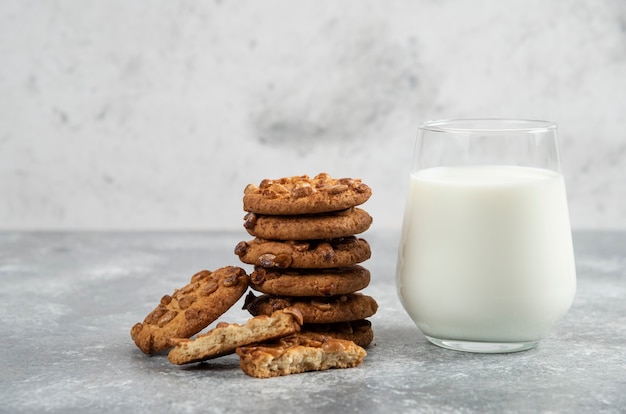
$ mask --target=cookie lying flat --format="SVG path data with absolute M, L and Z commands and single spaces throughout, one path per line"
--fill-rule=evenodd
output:
M 302 315 L 298 310 L 290 308 L 274 312 L 271 316 L 262 315 L 254 317 L 242 325 L 223 323 L 218 324 L 215 328 L 205 334 L 199 335 L 194 339 L 174 339 L 170 342 L 176 346 L 168 353 L 168 358 L 171 363 L 178 365 L 202 361 L 233 353 L 237 347 L 287 336 L 298 332 L 302 323 Z
M 364 240 L 352 236 L 343 238 L 326 240 L 298 241 L 275 241 L 256 238 L 250 241 L 242 241 L 235 247 L 235 254 L 239 256 L 240 260 L 245 263 L 269 268 L 273 267 L 282 268 L 325 268 L 350 266 L 364 261 L 370 258 L 371 254 L 370 245 Z
M 243 210 L 260 214 L 277 215 L 310 214 L 341 210 L 359 205 L 368 200 L 371 195 L 371 189 L 359 179 L 353 178 L 334 179 L 326 173 L 321 173 L 312 178 L 306 175 L 282 178 L 274 180 L 268 179 L 263 180 L 259 185 L 250 184 L 244 189 Z
M 372 222 L 372 218 L 366 211 L 359 208 L 351 208 L 349 209 L 316 215 L 303 215 L 285 216 L 259 215 L 255 213 L 248 213 L 244 218 L 244 227 L 250 235 L 263 239 L 278 240 L 300 240 L 331 239 L 350 236 L 364 232 L 369 228 Z
M 295 334 L 270 344 L 264 344 L 255 346 L 241 347 L 236 351 L 240 358 L 240 366 L 245 373 L 251 376 L 259 378 L 267 378 L 299 373 L 337 368 L 350 368 L 359 365 L 366 355 L 366 350 L 352 342 L 321 335 L 303 335 Z
M 158 306 L 144 319 L 143 323 L 136 323 L 131 330 L 131 337 L 137 346 L 146 354 L 152 354 L 170 348 L 170 338 L 187 338 L 199 332 L 214 321 L 239 300 L 248 288 L 248 276 L 242 268 L 231 266 L 227 266 L 213 271 L 203 270 L 192 276 L 190 283 L 183 288 L 175 290 L 173 294 L 163 296 Z
M 353 293 L 363 289 L 369 285 L 370 279 L 370 272 L 362 266 L 354 265 L 349 267 L 320 269 L 285 269 L 267 268 L 256 266 L 254 271 L 250 276 L 250 286 L 257 291 L 268 294 L 282 296 L 332 296 Z
M 301 328 L 300 334 L 305 336 L 311 334 L 318 335 L 320 334 L 332 337 L 338 339 L 349 340 L 362 347 L 365 348 L 374 340 L 374 334 L 369 320 L 363 319 L 354 321 L 333 323 L 329 324 L 304 324 Z
M 261 315 L 270 315 L 277 310 L 293 307 L 299 310 L 302 314 L 304 323 L 330 323 L 352 321 L 368 318 L 376 313 L 378 306 L 377 302 L 371 297 L 360 293 L 355 293 L 347 295 L 335 296 L 327 298 L 323 297 L 279 297 L 267 295 L 257 297 L 250 291 L 245 300 L 244 308 L 254 316 Z

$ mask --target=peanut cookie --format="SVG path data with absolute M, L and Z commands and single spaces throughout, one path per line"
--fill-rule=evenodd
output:
M 308 214 L 342 210 L 359 205 L 368 200 L 372 193 L 370 188 L 359 179 L 349 178 L 334 179 L 326 173 L 320 173 L 311 179 L 306 175 L 282 178 L 274 180 L 265 179 L 258 185 L 250 184 L 244 189 L 243 210 L 260 214 L 277 215 Z
M 367 287 L 370 281 L 370 272 L 362 266 L 355 265 L 347 267 L 320 269 L 289 269 L 281 270 L 273 268 L 264 268 L 256 265 L 254 271 L 250 276 L 250 284 L 253 289 L 263 293 L 282 296 L 330 296 L 347 294 L 356 292 Z
M 254 213 L 246 213 L 244 227 L 250 235 L 263 239 L 280 240 L 297 240 L 330 239 L 350 236 L 364 232 L 369 228 L 372 222 L 372 218 L 366 211 L 359 208 L 349 208 L 349 209 L 313 215 L 299 215 L 287 216 L 261 215 Z
M 262 315 L 251 318 L 243 325 L 221 322 L 213 329 L 205 334 L 199 335 L 194 339 L 172 339 L 171 343 L 176 346 L 168 353 L 168 358 L 171 363 L 178 365 L 202 361 L 233 353 L 237 347 L 279 338 L 298 332 L 302 323 L 302 315 L 297 309 L 287 308 L 275 312 L 270 316 Z
M 282 268 L 322 268 L 350 266 L 364 261 L 370 258 L 371 254 L 370 245 L 364 240 L 352 236 L 348 237 L 326 240 L 296 241 L 275 241 L 256 238 L 250 241 L 242 241 L 235 247 L 235 254 L 239 256 L 240 260 L 245 263 L 269 268 L 273 267 Z
M 365 319 L 347 322 L 342 322 L 327 324 L 305 324 L 302 326 L 300 334 L 305 336 L 311 334 L 317 335 L 321 334 L 338 339 L 349 340 L 364 348 L 365 348 L 373 341 L 374 335 L 370 321 Z
M 183 288 L 175 290 L 173 294 L 163 296 L 159 304 L 151 313 L 147 315 L 143 323 L 136 323 L 131 330 L 131 337 L 137 346 L 146 354 L 152 354 L 170 348 L 170 338 L 187 338 L 199 332 L 215 320 L 239 300 L 248 288 L 248 276 L 242 268 L 232 266 L 228 266 L 213 271 L 203 270 L 192 276 L 190 283 Z
M 350 368 L 359 365 L 366 356 L 366 351 L 361 347 L 350 341 L 337 339 L 322 335 L 303 335 L 295 334 L 278 340 L 273 343 L 238 348 L 236 352 L 239 356 L 241 369 L 250 376 L 260 378 L 267 378 L 312 371 L 317 371 L 335 368 Z
M 280 297 L 268 295 L 264 295 L 257 297 L 250 291 L 245 300 L 244 309 L 248 310 L 253 316 L 262 315 L 270 315 L 277 310 L 293 307 L 297 309 L 302 313 L 304 323 L 330 323 L 352 321 L 366 318 L 375 314 L 379 305 L 372 297 L 358 293 L 329 297 Z

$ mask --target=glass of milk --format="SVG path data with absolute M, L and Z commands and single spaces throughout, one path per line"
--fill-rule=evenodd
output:
M 446 348 L 474 352 L 512 352 L 533 348 L 568 310 L 575 296 L 576 280 L 571 233 L 564 181 L 560 168 L 556 124 L 544 121 L 489 119 L 427 121 L 418 131 L 398 257 L 396 281 L 399 296 L 406 311 L 430 342 Z

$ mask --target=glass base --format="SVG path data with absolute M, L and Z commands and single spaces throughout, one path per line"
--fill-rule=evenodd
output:
M 507 353 L 523 351 L 534 348 L 538 345 L 538 341 L 521 342 L 479 342 L 458 340 L 446 339 L 442 339 L 426 336 L 427 339 L 432 343 L 438 346 L 449 349 L 459 351 L 479 353 Z

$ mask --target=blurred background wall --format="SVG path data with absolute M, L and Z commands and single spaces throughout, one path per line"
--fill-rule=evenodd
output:
M 191 229 L 242 229 L 242 195 L 245 184 L 266 178 L 327 172 L 334 176 L 360 177 L 373 188 L 374 195 L 364 207 L 374 218 L 374 229 L 400 228 L 414 139 L 418 124 L 430 119 L 466 117 L 505 117 L 547 119 L 559 123 L 562 160 L 573 228 L 626 228 L 626 2 L 619 0 L 442 0 L 262 1 L 3 0 L 0 4 L 0 229 Z

